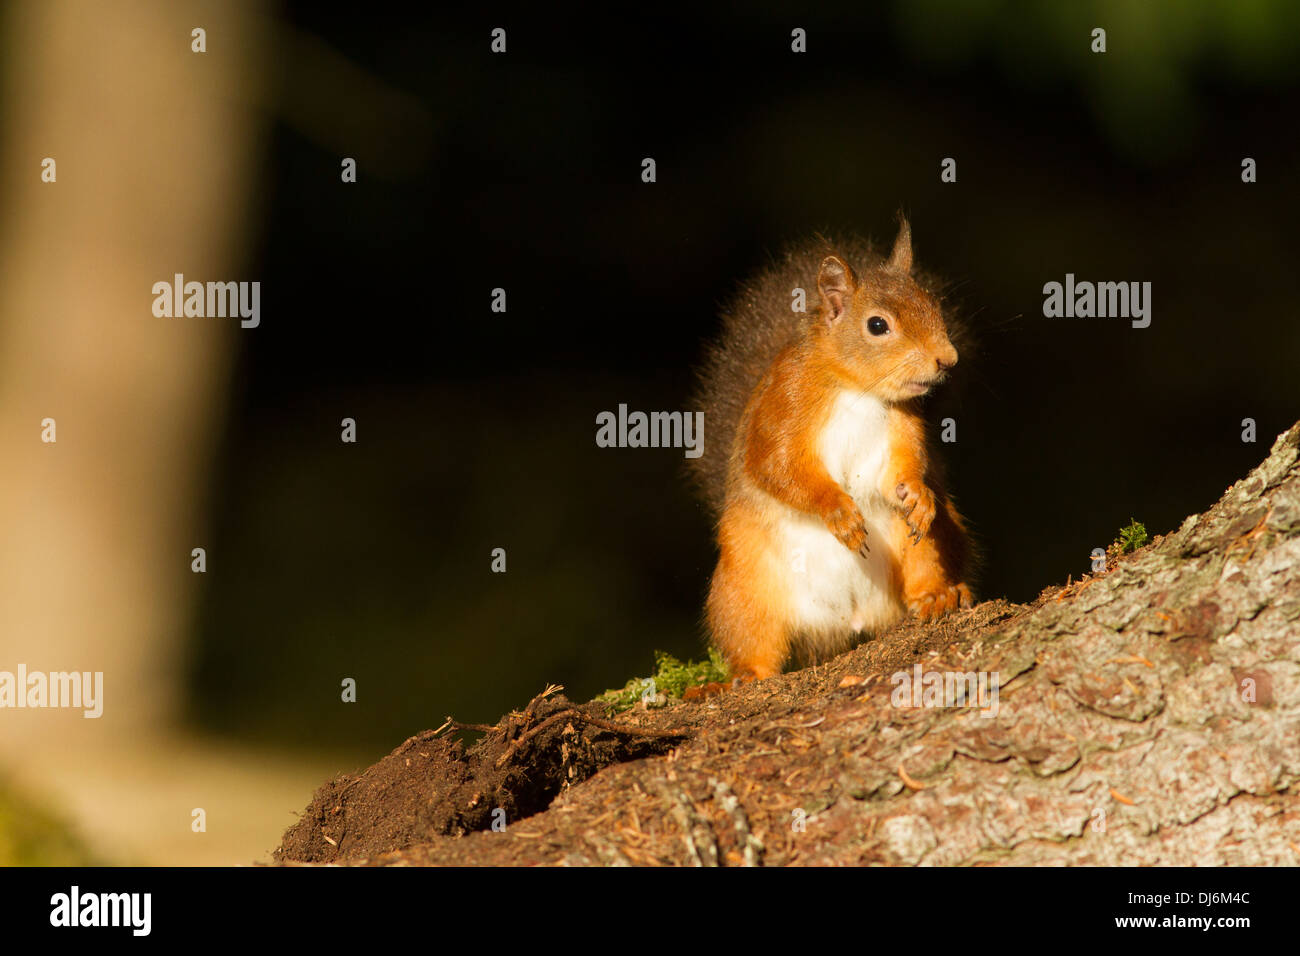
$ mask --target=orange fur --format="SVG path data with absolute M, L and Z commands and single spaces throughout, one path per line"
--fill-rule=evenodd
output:
M 718 525 L 720 557 L 708 597 L 707 616 L 712 638 L 738 679 L 764 678 L 779 673 L 794 650 L 807 644 L 824 653 L 848 646 L 859 630 L 880 630 L 910 611 L 926 621 L 973 601 L 965 576 L 968 550 L 964 522 L 944 492 L 930 458 L 918 398 L 957 361 L 937 302 L 912 279 L 910 233 L 905 222 L 890 258 L 858 273 L 839 256 L 826 256 L 818 272 L 819 307 L 801 337 L 779 353 L 745 405 L 728 464 L 724 507 Z

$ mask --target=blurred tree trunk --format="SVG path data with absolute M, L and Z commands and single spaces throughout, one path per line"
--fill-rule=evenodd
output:
M 71 710 L 7 710 L 0 714 L 0 770 L 73 812 L 96 837 L 127 830 L 159 833 L 158 787 L 134 763 L 177 718 L 197 575 L 190 571 L 190 549 L 204 545 L 205 481 L 224 409 L 226 377 L 240 330 L 238 319 L 154 317 L 152 284 L 180 273 L 197 280 L 246 280 L 249 207 L 264 123 L 256 104 L 266 23 L 249 4 L 159 0 L 107 3 L 33 0 L 6 5 L 2 24 L 4 145 L 0 276 L 0 669 L 103 671 L 104 715 L 96 721 Z M 198 797 L 168 809 L 179 838 L 189 835 L 188 807 L 203 804 Z M 191 52 L 191 30 L 205 28 L 207 53 Z M 56 421 L 57 443 L 42 443 L 42 419 Z M 42 161 L 56 160 L 57 182 L 42 182 Z
M 260 124 L 248 108 L 258 35 L 244 5 L 161 1 L 105 4 L 37 1 L 10 5 L 3 25 L 5 149 L 0 301 L 0 529 L 0 628 L 5 668 L 103 670 L 107 687 L 105 713 L 97 726 L 67 713 L 17 711 L 5 715 L 7 748 L 39 736 L 86 732 L 129 734 L 170 721 L 176 712 L 180 655 L 193 587 L 189 551 L 205 543 L 194 530 L 204 497 L 203 477 L 223 408 L 222 388 L 239 327 L 236 320 L 153 317 L 151 285 L 180 273 L 199 280 L 242 278 L 249 183 Z M 191 29 L 206 28 L 208 53 L 191 53 Z M 41 421 L 57 421 L 57 444 L 43 444 Z M 40 180 L 45 156 L 57 162 L 57 183 Z

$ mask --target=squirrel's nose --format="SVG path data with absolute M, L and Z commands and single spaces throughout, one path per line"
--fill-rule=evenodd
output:
M 937 371 L 941 373 L 947 371 L 957 364 L 958 358 L 956 350 L 949 346 L 946 352 L 936 357 L 936 361 Z

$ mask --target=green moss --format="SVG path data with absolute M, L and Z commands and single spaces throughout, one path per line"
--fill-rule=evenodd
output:
M 618 713 L 632 708 L 644 695 L 648 695 L 650 678 L 633 678 L 621 689 L 610 689 L 599 695 L 595 699 L 609 706 L 612 712 Z
M 662 651 L 655 651 L 655 671 L 649 678 L 632 678 L 622 689 L 610 689 L 595 699 L 607 704 L 616 712 L 628 710 L 644 697 L 660 694 L 670 698 L 680 698 L 688 688 L 714 682 L 725 682 L 728 678 L 727 667 L 720 654 L 711 647 L 708 659 L 700 662 L 684 661 Z
M 1131 523 L 1127 526 L 1120 529 L 1115 545 L 1121 554 L 1132 553 L 1146 544 L 1148 539 L 1148 534 L 1143 524 L 1131 519 Z
M 0 866 L 76 866 L 99 865 L 63 820 L 23 799 L 0 782 Z

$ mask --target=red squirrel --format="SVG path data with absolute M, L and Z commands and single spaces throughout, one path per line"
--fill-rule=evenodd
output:
M 932 279 L 913 272 L 910 226 L 904 219 L 888 258 L 861 240 L 821 241 L 796 247 L 742 290 L 724 316 L 723 333 L 706 360 L 700 397 L 712 443 L 697 464 L 706 495 L 717 512 L 718 559 L 706 605 L 711 640 L 726 659 L 734 680 L 746 681 L 778 675 L 792 654 L 816 660 L 847 649 L 856 638 L 884 629 L 911 612 L 926 621 L 973 602 L 967 576 L 970 551 L 965 523 L 945 492 L 927 444 L 920 401 L 959 361 Z M 816 290 L 818 305 L 804 313 L 792 311 L 795 289 Z

